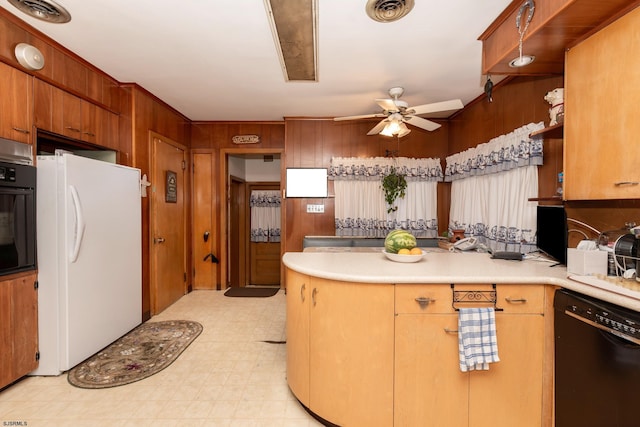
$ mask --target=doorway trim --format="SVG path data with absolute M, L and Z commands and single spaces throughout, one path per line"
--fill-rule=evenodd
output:
M 219 173 L 218 177 L 220 200 L 220 234 L 219 238 L 220 248 L 220 254 L 219 258 L 220 264 L 220 282 L 222 291 L 227 288 L 228 264 L 228 237 L 229 233 L 228 228 L 229 190 L 230 181 L 228 171 L 228 156 L 233 155 L 256 154 L 266 155 L 275 154 L 279 154 L 281 159 L 281 176 L 280 187 L 282 191 L 284 160 L 284 149 L 264 148 L 224 148 L 220 150 L 219 167 Z M 281 215 L 281 230 L 284 229 L 285 216 Z

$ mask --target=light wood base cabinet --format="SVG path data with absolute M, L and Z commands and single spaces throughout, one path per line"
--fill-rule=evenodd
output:
M 331 423 L 343 426 L 391 426 L 393 421 L 393 284 L 343 283 L 289 273 L 287 283 L 287 376 L 290 387 L 299 400 L 313 412 Z M 296 355 L 291 353 L 301 351 Z
M 461 372 L 458 360 L 458 307 L 488 305 L 479 303 L 463 304 L 453 302 L 453 290 L 450 284 L 363 284 L 331 281 L 307 276 L 287 269 L 287 380 L 292 391 L 305 406 L 324 419 L 340 426 L 453 427 L 539 427 L 552 425 L 552 350 L 551 293 L 545 285 L 496 284 L 496 321 L 500 362 L 491 364 L 488 371 Z M 493 291 L 493 287 L 487 284 L 454 285 L 457 291 Z

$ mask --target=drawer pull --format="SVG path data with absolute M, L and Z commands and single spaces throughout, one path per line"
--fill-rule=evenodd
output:
M 306 284 L 303 283 L 301 287 L 300 295 L 302 303 L 303 301 L 304 303 L 305 299 L 304 293 L 306 288 Z
M 625 186 L 627 185 L 634 186 L 639 184 L 639 182 L 635 181 L 622 181 L 618 182 L 615 182 L 614 185 L 617 186 Z
M 510 303 L 526 303 L 528 299 L 524 298 L 517 298 L 505 297 L 505 300 Z
M 70 126 L 66 126 L 68 127 L 65 127 L 65 129 L 75 132 L 76 132 L 80 133 L 81 131 L 81 130 Z
M 415 300 L 420 306 L 421 307 L 423 308 L 427 306 L 431 303 L 436 301 L 436 300 L 431 298 L 425 297 L 419 297 L 415 298 Z
M 449 333 L 448 334 L 453 333 L 457 333 L 460 331 L 456 330 L 453 330 L 448 328 L 444 328 L 445 333 Z

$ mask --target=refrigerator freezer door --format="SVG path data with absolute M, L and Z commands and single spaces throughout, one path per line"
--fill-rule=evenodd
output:
M 39 292 L 38 301 L 40 365 L 31 375 L 59 375 L 102 349 L 141 323 L 142 312 L 141 257 L 141 212 L 139 170 L 68 154 L 38 157 L 37 176 L 37 244 Z
M 68 370 L 111 343 L 141 323 L 142 314 L 141 259 L 141 229 L 140 170 L 71 155 L 64 155 L 64 203 L 60 205 L 65 223 L 64 248 L 66 266 L 60 270 L 64 276 L 61 281 L 67 285 L 61 287 L 61 321 L 60 325 L 61 345 L 61 371 Z M 77 198 L 74 204 L 73 192 Z

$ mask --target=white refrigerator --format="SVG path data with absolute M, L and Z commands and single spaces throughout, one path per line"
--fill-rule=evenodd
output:
M 65 153 L 58 153 L 53 156 L 37 156 L 37 227 L 38 295 L 39 367 L 29 375 L 59 375 L 96 353 L 141 323 L 142 319 L 141 225 L 140 170 Z

